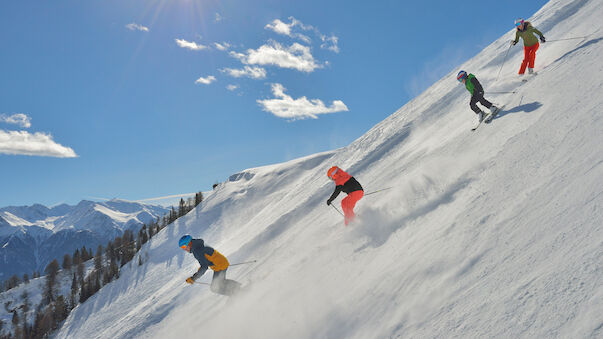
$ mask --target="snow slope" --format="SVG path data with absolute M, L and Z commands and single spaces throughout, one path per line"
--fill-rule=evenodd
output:
M 56 336 L 60 338 L 170 338 L 193 337 L 224 338 L 292 338 L 559 337 L 603 337 L 603 215 L 601 210 L 603 185 L 602 111 L 603 47 L 599 21 L 603 14 L 603 2 L 596 0 L 551 1 L 530 19 L 550 40 L 589 35 L 586 39 L 542 43 L 536 58 L 539 75 L 522 84 L 515 74 L 523 56 L 519 45 L 510 51 L 500 79 L 495 81 L 513 32 L 507 33 L 460 67 L 477 75 L 487 91 L 518 90 L 514 95 L 485 95 L 506 108 L 492 123 L 470 132 L 473 115 L 468 106 L 469 96 L 451 73 L 347 147 L 280 164 L 247 170 L 231 177 L 193 211 L 159 233 L 142 250 L 144 265 L 127 265 L 119 278 L 74 310 Z M 234 263 L 257 258 L 257 264 L 230 267 L 227 276 L 249 285 L 245 294 L 233 299 L 215 295 L 202 285 L 187 286 L 184 281 L 198 266 L 193 257 L 177 248 L 177 239 L 185 232 L 204 239 Z M 334 163 L 350 171 L 363 185 L 367 193 L 392 186 L 390 190 L 364 197 L 356 207 L 361 219 L 346 229 L 340 215 L 324 204 L 333 188 L 324 173 Z M 209 273 L 201 281 L 211 281 Z

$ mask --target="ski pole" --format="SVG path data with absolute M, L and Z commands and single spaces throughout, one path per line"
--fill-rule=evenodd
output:
M 515 91 L 500 91 L 498 92 L 483 92 L 486 94 L 501 94 L 514 93 L 518 93 Z
M 503 59 L 503 61 L 501 65 L 501 69 L 500 67 L 499 72 L 495 81 L 495 82 L 497 81 L 499 77 L 505 62 L 508 54 L 510 50 L 513 45 L 511 44 L 510 44 L 508 49 L 507 50 Z
M 379 190 L 364 194 L 364 196 L 366 196 L 377 193 L 393 188 L 394 187 L 389 187 L 387 188 L 381 189 Z
M 246 264 L 253 263 L 257 262 L 257 260 L 253 260 L 251 261 L 243 262 L 239 263 L 231 264 L 228 266 L 233 266 L 242 265 Z
M 334 208 L 337 212 L 343 216 L 344 216 L 343 213 L 338 210 L 335 206 L 331 204 L 330 206 Z
M 194 283 L 204 285 L 212 285 L 209 283 L 199 282 L 195 281 Z
M 566 38 L 560 39 L 546 40 L 546 42 L 552 42 L 568 40 L 579 39 L 583 39 L 589 37 L 587 36 L 583 36 L 585 37 L 580 37 Z

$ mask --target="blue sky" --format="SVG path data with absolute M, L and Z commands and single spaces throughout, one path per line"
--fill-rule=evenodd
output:
M 14 205 L 76 203 L 83 199 L 111 199 L 143 200 L 210 189 L 213 183 L 223 181 L 231 174 L 247 168 L 286 161 L 301 156 L 345 146 L 511 28 L 516 17 L 529 17 L 547 1 L 341 1 L 294 1 L 92 0 L 88 1 L 1 1 L 0 6 L 0 75 L 0 206 Z

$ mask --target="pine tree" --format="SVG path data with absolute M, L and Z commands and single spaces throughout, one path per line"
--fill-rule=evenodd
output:
M 83 261 L 81 260 L 80 260 L 77 266 L 77 271 L 78 281 L 80 281 L 80 282 L 84 280 L 85 269 L 85 265 Z
M 62 268 L 66 270 L 71 270 L 73 263 L 71 256 L 69 254 L 65 254 L 63 258 Z
M 27 317 L 27 311 L 24 309 L 22 312 L 21 330 L 24 338 L 28 338 L 31 331 L 31 330 L 29 327 Z
M 21 297 L 23 301 L 22 309 L 24 313 L 27 313 L 29 311 L 30 307 L 29 294 L 27 290 L 28 289 L 24 289 L 21 295 Z
M 29 276 L 26 272 L 23 276 L 23 282 L 27 284 L 28 282 L 29 284 Z
M 142 239 L 142 244 L 143 244 L 147 243 L 149 239 L 148 237 L 147 228 L 146 224 L 143 226 L 141 230 L 140 235 Z
M 199 193 L 195 194 L 195 206 L 198 206 L 203 200 L 203 196 L 202 192 L 197 192 Z
M 194 201 L 192 197 L 189 197 L 187 200 L 186 206 L 187 208 L 187 213 L 191 211 L 196 205 L 194 205 Z
M 31 331 L 29 327 L 27 317 L 27 313 L 29 312 L 31 304 L 30 303 L 29 298 L 29 294 L 26 289 L 24 289 L 21 295 L 21 297 L 23 301 L 23 303 L 21 307 L 22 313 L 22 317 L 21 321 L 22 333 L 26 339 Z
M 142 243 L 142 237 L 140 232 L 139 231 L 135 244 L 135 251 L 137 252 L 141 249 Z
M 45 310 L 42 317 L 41 324 L 42 333 L 46 334 L 50 332 L 54 327 L 55 323 L 53 311 L 52 307 L 48 306 Z
M 29 312 L 29 306 L 30 308 L 31 304 L 29 301 L 29 294 L 25 288 L 21 294 L 21 299 L 23 299 L 23 304 L 21 307 L 21 333 L 23 333 L 23 338 L 28 338 L 31 331 L 27 319 L 27 312 Z
M 86 281 L 88 279 L 84 279 L 86 280 L 80 282 L 80 295 L 79 302 L 82 303 L 86 301 L 88 297 L 88 287 Z
M 180 217 L 186 214 L 185 202 L 183 198 L 182 197 L 179 203 L 178 213 L 178 217 Z
M 151 222 L 148 228 L 148 237 L 149 241 L 153 236 L 154 234 L 154 224 L 155 223 Z
M 75 297 L 77 294 L 78 290 L 78 286 L 77 282 L 76 273 L 74 272 L 71 286 L 70 301 L 71 308 L 73 308 L 76 306 Z
M 43 310 L 39 309 L 38 309 L 35 314 L 34 319 L 34 323 L 33 327 L 32 336 L 34 338 L 41 338 L 46 334 L 48 330 L 44 329 L 43 326 L 43 318 L 44 314 Z
M 19 318 L 17 310 L 13 310 L 12 323 L 14 327 L 18 326 L 19 322 Z
M 116 261 L 120 261 L 121 259 L 123 248 L 122 249 L 123 244 L 122 239 L 121 237 L 116 237 L 113 242 L 115 250 L 114 254 Z
M 58 296 L 56 301 L 54 304 L 54 312 L 56 323 L 54 327 L 58 328 L 59 323 L 66 319 L 69 313 L 69 310 L 67 305 L 65 302 L 64 298 L 62 295 Z
M 45 289 L 43 295 L 45 302 L 48 303 L 54 301 L 54 290 L 56 283 L 57 274 L 59 270 L 59 265 L 57 260 L 55 259 L 46 267 L 45 272 L 47 272 Z
M 78 248 L 74 252 L 72 260 L 73 265 L 77 266 L 81 260 L 81 255 Z
M 100 290 L 101 288 L 101 276 L 100 271 L 96 271 L 95 273 L 94 271 L 94 281 L 95 283 L 94 288 L 94 292 L 91 294 L 94 294 Z
M 90 259 L 89 256 L 88 252 L 85 247 L 84 245 L 81 250 L 81 253 L 82 261 L 84 261 L 84 262 Z
M 94 258 L 94 262 L 95 270 L 100 273 L 101 271 L 102 273 L 103 265 L 103 250 L 102 245 L 98 245 L 98 246 L 95 257 Z
M 20 281 L 19 277 L 15 274 L 16 275 L 11 276 L 6 283 L 6 290 L 9 290 L 19 285 Z

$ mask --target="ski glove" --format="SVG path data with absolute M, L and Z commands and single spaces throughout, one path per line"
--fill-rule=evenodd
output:
M 545 43 L 546 41 L 544 36 L 540 36 L 540 39 L 542 43 Z
M 331 202 L 331 200 L 327 200 L 326 204 L 329 205 L 331 205 L 332 200 Z
M 192 277 L 190 277 L 186 279 L 186 281 L 188 284 L 192 284 L 194 283 L 194 279 L 193 281 Z
M 517 41 L 513 40 L 511 41 L 511 45 L 513 45 L 513 46 L 517 44 Z

